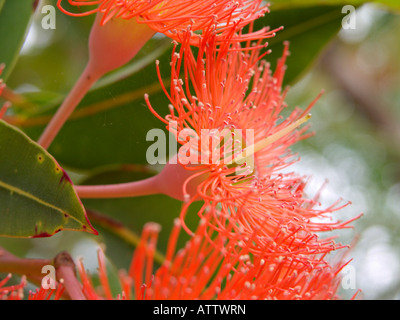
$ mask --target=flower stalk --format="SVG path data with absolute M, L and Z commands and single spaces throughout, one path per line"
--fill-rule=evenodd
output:
M 52 260 L 46 259 L 40 259 L 20 258 L 15 256 L 9 252 L 2 248 L 0 248 L 0 273 L 12 273 L 26 276 L 28 280 L 40 286 L 43 277 L 42 270 L 43 266 L 52 264 Z
M 87 300 L 84 294 L 83 295 L 81 284 L 76 277 L 75 264 L 71 256 L 65 251 L 60 253 L 55 257 L 54 261 L 54 265 L 56 269 L 56 273 L 57 277 L 62 284 L 69 296 L 73 300 Z
M 93 85 L 105 74 L 124 65 L 132 59 L 149 39 L 154 35 L 154 31 L 145 25 L 139 25 L 135 21 L 131 20 L 114 19 L 104 26 L 101 26 L 99 22 L 102 18 L 102 14 L 98 13 L 90 33 L 89 42 L 89 58 L 88 63 L 75 84 L 45 129 L 38 141 L 41 146 L 47 149 L 70 116 Z

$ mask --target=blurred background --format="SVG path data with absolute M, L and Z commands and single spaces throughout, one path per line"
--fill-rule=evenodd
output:
M 319 48 L 308 46 L 325 36 L 312 32 L 304 33 L 309 42 L 302 39 L 302 46 L 297 46 L 294 39 L 288 66 L 288 72 L 293 68 L 297 73 L 288 75 L 291 88 L 287 100 L 289 106 L 306 107 L 322 89 L 326 91 L 313 110 L 311 123 L 314 136 L 294 146 L 293 150 L 298 153 L 301 159 L 292 169 L 311 176 L 309 187 L 310 194 L 315 194 L 326 181 L 321 196 L 322 205 L 328 205 L 340 198 L 353 203 L 336 214 L 340 220 L 348 220 L 363 212 L 362 217 L 353 223 L 354 229 L 341 232 L 340 242 L 349 243 L 356 237 L 357 241 L 352 253 L 353 260 L 350 264 L 356 273 L 356 288 L 341 288 L 341 295 L 348 299 L 360 288 L 364 299 L 400 299 L 400 293 L 400 111 L 400 15 L 382 6 L 367 3 L 356 9 L 356 29 L 343 29 L 340 25 L 344 14 L 336 16 L 334 32 L 329 33 Z M 68 92 L 84 66 L 87 58 L 87 36 L 93 17 L 77 18 L 68 17 L 57 11 L 56 29 L 45 30 L 40 26 L 44 15 L 39 11 L 35 16 L 21 51 L 20 57 L 7 83 L 15 94 L 28 97 L 37 103 L 41 101 L 53 101 Z M 73 256 L 84 256 L 86 268 L 96 268 L 96 249 L 101 241 L 92 237 L 71 232 L 62 232 L 49 239 L 10 239 L 0 238 L 0 244 L 14 253 L 31 257 L 52 257 L 62 249 L 68 249 Z M 87 203 L 92 209 L 118 210 L 117 217 L 124 221 L 127 206 L 134 207 L 138 214 L 127 223 L 138 232 L 145 221 L 158 219 L 159 213 L 155 207 L 151 213 L 145 207 L 149 199 L 139 199 L 134 203 L 118 202 L 117 209 L 113 209 L 112 203 Z M 129 261 L 131 249 L 129 245 L 119 243 L 117 239 L 109 236 L 107 247 L 117 248 L 114 254 L 118 256 L 115 268 L 125 267 Z M 77 169 L 73 162 L 65 158 L 66 165 L 74 179 L 88 179 L 89 175 Z M 163 198 L 160 211 L 165 204 L 177 212 L 180 204 Z M 138 59 L 148 56 L 155 47 L 149 44 Z M 167 235 L 172 224 L 166 219 L 163 228 Z M 308 59 L 299 73 L 296 68 L 304 57 Z M 276 42 L 282 42 L 289 33 L 278 34 Z M 103 115 L 103 125 L 113 120 Z M 43 1 L 40 5 L 53 4 L 56 1 Z M 114 94 L 111 89 L 103 94 L 109 97 Z M 271 11 L 271 21 L 276 22 L 273 10 L 273 5 Z M 41 127 L 36 132 L 27 130 L 34 138 Z M 148 73 L 147 77 L 154 78 L 156 73 Z M 287 22 L 278 20 L 283 26 Z M 264 23 L 269 21 L 267 16 Z
M 323 193 L 324 200 L 331 203 L 339 196 L 353 203 L 340 213 L 348 218 L 357 213 L 363 213 L 362 217 L 354 223 L 354 231 L 358 238 L 353 255 L 354 259 L 351 264 L 356 272 L 357 284 L 366 299 L 398 299 L 400 291 L 400 244 L 399 240 L 400 222 L 400 157 L 400 76 L 398 52 L 400 44 L 398 30 L 400 22 L 399 16 L 373 4 L 366 4 L 357 10 L 357 27 L 353 30 L 341 30 L 323 52 L 310 72 L 294 86 L 290 94 L 289 103 L 304 104 L 323 87 L 325 93 L 313 111 L 312 125 L 316 135 L 295 147 L 302 159 L 298 164 L 298 170 L 313 176 L 312 188 L 316 189 L 327 179 L 328 183 Z
M 399 98 L 400 78 L 398 52 L 400 44 L 398 30 L 400 22 L 399 16 L 386 11 L 376 5 L 366 4 L 357 11 L 357 28 L 353 30 L 341 30 L 318 59 L 317 63 L 311 72 L 295 85 L 291 93 L 293 103 L 301 101 L 312 92 L 317 92 L 321 86 L 327 91 L 313 111 L 312 125 L 316 133 L 314 137 L 297 146 L 302 159 L 299 165 L 299 170 L 312 175 L 318 187 L 326 177 L 329 182 L 323 195 L 332 202 L 339 195 L 353 204 L 342 211 L 348 218 L 360 211 L 364 216 L 354 223 L 354 230 L 359 238 L 354 250 L 354 260 L 351 264 L 356 270 L 357 286 L 362 289 L 365 299 L 399 299 L 400 285 L 400 249 L 399 245 L 400 209 L 400 165 L 400 102 Z

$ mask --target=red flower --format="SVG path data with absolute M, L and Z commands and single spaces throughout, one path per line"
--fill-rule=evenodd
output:
M 275 299 L 338 299 L 337 290 L 341 280 L 339 273 L 346 264 L 342 260 L 333 264 L 328 263 L 324 254 L 317 254 L 309 255 L 306 261 L 295 254 L 275 252 L 270 252 L 268 246 L 259 246 L 260 254 L 254 256 L 250 251 L 250 242 L 258 240 L 258 235 L 254 234 L 252 238 L 238 242 L 215 232 L 209 228 L 205 218 L 201 221 L 193 238 L 188 241 L 184 247 L 175 253 L 177 240 L 181 227 L 178 218 L 169 238 L 166 258 L 161 266 L 153 273 L 154 257 L 158 234 L 160 228 L 157 224 L 149 223 L 144 227 L 140 243 L 134 253 L 131 265 L 128 273 L 121 271 L 120 278 L 122 293 L 116 297 L 112 296 L 107 276 L 104 253 L 99 249 L 99 268 L 100 288 L 95 288 L 81 261 L 78 266 L 85 296 L 89 299 L 116 299 L 177 300 L 218 299 L 224 300 Z M 213 244 L 204 237 L 204 232 L 215 238 Z M 223 251 L 215 249 L 214 242 L 225 246 Z M 290 248 L 295 249 L 295 244 Z
M 28 300 L 57 300 L 72 294 L 80 299 L 97 300 L 129 299 L 142 300 L 205 300 L 215 299 L 224 300 L 277 299 L 281 300 L 298 299 L 339 299 L 337 291 L 341 281 L 340 271 L 347 263 L 344 255 L 338 255 L 336 263 L 328 261 L 325 253 L 312 253 L 305 255 L 297 253 L 298 245 L 294 242 L 287 246 L 285 252 L 277 251 L 274 242 L 260 241 L 260 236 L 257 231 L 248 236 L 244 236 L 239 240 L 214 231 L 209 225 L 213 217 L 208 213 L 200 222 L 194 235 L 183 248 L 177 250 L 177 242 L 181 228 L 181 221 L 176 219 L 168 241 L 166 254 L 160 266 L 156 266 L 159 261 L 155 262 L 157 241 L 160 225 L 148 222 L 144 227 L 140 241 L 133 255 L 129 271 L 119 270 L 121 293 L 113 295 L 104 253 L 102 249 L 98 249 L 98 272 L 95 285 L 92 277 L 85 269 L 82 258 L 78 262 L 79 280 L 66 274 L 67 278 L 60 279 L 55 289 L 40 288 L 30 292 Z M 19 285 L 4 287 L 10 276 L 0 282 L 0 299 L 23 299 L 23 288 L 27 285 L 24 277 Z M 254 247 L 258 248 L 258 253 L 254 254 Z M 301 238 L 301 230 L 297 233 Z M 224 250 L 216 250 L 223 246 Z
M 137 23 L 147 25 L 156 32 L 161 32 L 174 39 L 179 40 L 181 36 L 180 31 L 187 30 L 188 26 L 192 30 L 208 30 L 211 24 L 217 24 L 218 32 L 223 40 L 225 32 L 229 33 L 232 26 L 238 29 L 246 25 L 250 22 L 264 15 L 268 8 L 267 6 L 261 6 L 262 0 L 242 0 L 238 1 L 226 0 L 153 0 L 155 1 L 140 0 L 67 0 L 71 5 L 81 7 L 97 5 L 95 9 L 88 10 L 82 13 L 73 13 L 64 9 L 61 4 L 62 0 L 58 0 L 58 6 L 62 12 L 72 16 L 83 16 L 98 12 L 102 13 L 101 25 L 105 24 L 114 17 L 125 19 L 135 19 Z
M 70 4 L 77 6 L 84 6 L 99 5 L 95 9 L 82 13 L 71 13 L 65 10 L 61 5 L 62 0 L 58 0 L 57 4 L 61 11 L 72 16 L 80 16 L 98 12 L 96 19 L 89 36 L 89 62 L 80 77 L 37 142 L 43 147 L 48 148 L 65 122 L 87 92 L 96 81 L 105 74 L 129 62 L 152 36 L 157 32 L 161 32 L 175 40 L 182 41 L 182 31 L 192 30 L 200 33 L 212 29 L 216 31 L 219 41 L 224 42 L 226 38 L 230 37 L 232 42 L 271 37 L 276 30 L 270 31 L 266 28 L 243 35 L 232 34 L 264 14 L 267 10 L 267 6 L 261 7 L 261 0 L 243 0 L 239 1 L 225 0 L 208 0 L 204 1 L 190 0 L 183 1 L 171 0 L 156 1 L 122 0 L 68 0 Z M 190 38 L 192 44 L 197 45 L 201 40 L 201 35 Z
M 282 89 L 282 85 L 288 48 L 287 44 L 274 73 L 271 72 L 269 64 L 261 59 L 260 46 L 248 46 L 243 48 L 237 43 L 226 42 L 219 47 L 214 34 L 210 33 L 203 41 L 196 57 L 187 41 L 183 43 L 179 53 L 175 51 L 172 57 L 171 85 L 169 91 L 163 88 L 170 101 L 170 114 L 164 119 L 154 112 L 147 95 L 145 98 L 150 109 L 158 118 L 166 123 L 168 130 L 174 134 L 182 145 L 178 155 L 178 164 L 169 163 L 161 174 L 165 179 L 174 177 L 173 184 L 169 183 L 163 192 L 187 200 L 180 215 L 183 223 L 188 207 L 197 200 L 205 201 L 198 216 L 212 216 L 208 223 L 209 227 L 230 239 L 235 238 L 239 240 L 256 234 L 259 241 L 270 243 L 269 247 L 274 254 L 295 254 L 308 255 L 327 253 L 340 247 L 330 238 L 320 241 L 315 233 L 342 228 L 346 228 L 350 222 L 331 222 L 331 212 L 341 209 L 339 202 L 326 209 L 317 209 L 319 199 L 310 199 L 305 196 L 304 189 L 306 185 L 304 178 L 291 173 L 283 173 L 282 169 L 286 168 L 296 161 L 289 149 L 292 144 L 306 137 L 306 128 L 294 130 L 309 118 L 308 113 L 315 101 L 305 110 L 296 109 L 284 119 L 281 114 L 287 106 L 284 102 L 286 91 Z M 204 143 L 201 138 L 203 131 L 216 130 L 216 143 Z M 259 246 L 248 249 L 255 254 L 259 254 Z M 200 137 L 199 139 L 184 139 L 189 135 Z M 182 136 L 186 129 L 189 133 Z

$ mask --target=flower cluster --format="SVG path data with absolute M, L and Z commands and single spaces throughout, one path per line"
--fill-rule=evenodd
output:
M 297 259 L 309 259 L 310 255 L 325 254 L 342 247 L 330 238 L 322 240 L 316 235 L 320 232 L 346 228 L 350 222 L 331 222 L 331 214 L 347 204 L 336 203 L 325 209 L 318 209 L 318 199 L 309 199 L 305 194 L 306 180 L 293 173 L 284 173 L 283 169 L 291 165 L 296 160 L 288 147 L 307 136 L 306 128 L 296 129 L 309 118 L 308 114 L 315 101 L 305 110 L 296 109 L 284 119 L 281 112 L 287 107 L 284 102 L 286 90 L 282 90 L 282 85 L 288 46 L 286 45 L 281 59 L 278 63 L 275 72 L 271 71 L 268 63 L 263 60 L 259 43 L 242 47 L 239 43 L 227 41 L 223 46 L 217 43 L 214 33 L 204 38 L 196 57 L 188 41 L 182 44 L 179 52 L 174 52 L 172 56 L 171 86 L 169 91 L 163 86 L 170 101 L 170 113 L 165 120 L 155 112 L 147 95 L 146 100 L 151 111 L 160 119 L 166 123 L 168 128 L 182 145 L 176 165 L 168 164 L 167 168 L 171 166 L 178 167 L 175 171 L 185 171 L 190 173 L 178 175 L 186 178 L 170 186 L 170 193 L 181 194 L 185 202 L 181 214 L 181 219 L 184 226 L 186 211 L 192 203 L 200 200 L 204 203 L 199 213 L 199 217 L 212 216 L 207 223 L 216 232 L 236 241 L 248 241 L 256 235 L 256 239 L 250 242 L 249 251 L 254 254 L 289 254 Z M 217 132 L 208 144 L 198 140 L 179 139 L 184 131 L 189 129 L 195 136 L 202 137 L 202 132 Z M 197 160 L 200 156 L 211 161 L 194 166 L 192 162 L 184 163 L 179 160 L 188 158 Z M 244 133 L 242 138 L 235 135 L 236 130 Z M 250 131 L 251 137 L 244 135 Z
M 244 34 L 239 34 L 235 32 L 263 15 L 268 11 L 268 6 L 263 6 L 261 0 L 242 0 L 238 1 L 226 0 L 209 0 L 205 1 L 189 0 L 157 0 L 153 1 L 133 0 L 68 0 L 70 5 L 81 7 L 96 7 L 85 12 L 75 13 L 70 12 L 63 7 L 62 0 L 58 0 L 57 4 L 61 11 L 72 16 L 80 16 L 96 13 L 96 18 L 89 37 L 89 60 L 86 67 L 65 100 L 44 131 L 38 142 L 43 148 L 48 148 L 65 122 L 94 83 L 105 74 L 128 63 L 155 33 L 160 32 L 177 41 L 182 41 L 182 35 L 188 30 L 195 32 L 199 35 L 190 39 L 192 45 L 198 45 L 202 38 L 201 35 L 211 28 L 215 31 L 220 42 L 225 42 L 228 36 L 239 42 L 253 39 L 273 37 L 275 30 L 270 31 L 266 28 Z
M 181 213 L 172 230 L 165 259 L 159 268 L 155 268 L 154 256 L 159 228 L 155 223 L 148 223 L 144 228 L 140 242 L 133 256 L 129 271 L 120 274 L 122 292 L 117 298 L 112 295 L 108 281 L 103 251 L 99 251 L 99 275 L 101 290 L 94 286 L 81 261 L 78 265 L 80 280 L 78 291 L 80 296 L 91 299 L 335 299 L 340 281 L 339 272 L 347 263 L 343 254 L 337 255 L 338 261 L 333 262 L 328 259 L 328 253 L 348 247 L 335 241 L 334 237 L 320 237 L 323 232 L 347 228 L 352 221 L 332 221 L 332 213 L 346 206 L 339 201 L 324 209 L 319 208 L 318 195 L 310 199 L 305 192 L 307 179 L 285 170 L 298 159 L 289 149 L 293 144 L 309 136 L 308 126 L 301 127 L 310 117 L 309 113 L 318 97 L 304 110 L 296 108 L 289 113 L 285 100 L 287 89 L 282 89 L 289 47 L 285 44 L 283 54 L 274 71 L 264 58 L 269 54 L 263 41 L 276 33 L 266 28 L 253 32 L 251 23 L 267 11 L 261 0 L 153 1 L 123 0 L 68 0 L 69 4 L 75 6 L 97 6 L 82 13 L 70 13 L 63 8 L 59 0 L 58 5 L 63 12 L 76 16 L 97 13 L 101 20 L 94 37 L 102 38 L 104 34 L 98 31 L 119 19 L 130 20 L 150 28 L 154 32 L 161 32 L 174 39 L 169 88 L 165 85 L 157 60 L 157 73 L 162 87 L 169 101 L 169 114 L 162 118 L 151 105 L 151 97 L 145 94 L 145 100 L 151 112 L 165 124 L 181 146 L 175 159 L 178 163 L 169 162 L 157 178 L 157 190 L 185 201 Z M 194 232 L 185 225 L 185 217 L 190 206 L 200 200 L 199 226 Z M 61 298 L 64 284 L 60 284 L 57 290 L 49 291 L 42 289 L 30 294 L 29 299 Z M 175 252 L 181 227 L 192 236 L 184 248 Z M 1 290 L 7 280 L 0 283 L 0 297 L 14 298 L 18 295 L 8 293 L 22 288 L 23 284 Z M 128 188 L 145 185 L 137 182 L 111 190 L 113 196 Z M 60 120 L 66 118 L 65 110 L 73 111 L 72 102 L 66 109 L 62 106 Z M 108 188 L 98 186 L 87 193 L 91 195 Z M 45 133 L 44 145 L 48 145 L 53 138 Z M 96 57 L 100 57 L 99 47 L 93 46 Z M 84 195 L 85 188 L 77 188 L 79 196 Z M 145 190 L 136 194 L 141 195 L 152 189 L 153 184 Z M 81 94 L 72 99 L 76 105 Z M 101 58 L 99 63 L 106 64 L 106 58 Z M 51 126 L 48 132 L 55 132 Z
M 340 281 L 337 276 L 344 264 L 331 265 L 321 256 L 317 254 L 309 255 L 307 262 L 293 254 L 287 254 L 291 249 L 295 252 L 298 246 L 294 243 L 287 247 L 287 252 L 281 252 L 274 250 L 269 250 L 268 246 L 260 247 L 264 251 L 254 255 L 251 249 L 251 241 L 257 241 L 259 235 L 255 232 L 249 240 L 238 241 L 215 232 L 208 226 L 212 219 L 211 215 L 206 215 L 201 221 L 194 235 L 184 248 L 173 254 L 181 222 L 177 218 L 168 246 L 168 254 L 162 266 L 152 275 L 153 256 L 155 241 L 159 228 L 151 224 L 146 226 L 142 236 L 141 242 L 134 256 L 126 283 L 133 278 L 136 295 L 140 299 L 210 299 L 233 300 L 241 299 L 245 300 L 254 299 L 333 299 L 338 298 L 336 292 Z M 215 245 L 223 246 L 225 250 L 216 250 Z M 214 238 L 212 243 L 203 234 L 208 234 L 210 238 Z M 273 247 L 272 242 L 269 246 Z
M 84 12 L 73 13 L 63 8 L 62 4 L 62 0 L 58 0 L 58 6 L 62 12 L 72 16 L 83 16 L 95 13 L 100 13 L 102 17 L 100 21 L 100 25 L 104 25 L 112 19 L 116 18 L 128 20 L 133 20 L 139 24 L 144 24 L 156 32 L 162 33 L 173 39 L 178 41 L 182 40 L 182 32 L 189 28 L 194 31 L 202 32 L 208 29 L 211 24 L 217 28 L 218 32 L 218 38 L 224 41 L 226 34 L 230 33 L 232 28 L 238 30 L 246 25 L 250 22 L 263 16 L 268 10 L 268 6 L 262 4 L 262 0 L 221 0 L 217 1 L 213 0 L 204 0 L 200 2 L 195 0 L 156 0 L 152 1 L 134 0 L 68 0 L 69 4 L 80 7 L 84 7 L 97 5 L 95 8 Z M 246 38 L 259 36 L 258 32 L 251 35 L 246 35 Z M 198 38 L 193 38 L 192 44 L 196 43 Z
M 93 278 L 86 270 L 82 258 L 78 262 L 78 271 L 80 280 L 77 290 L 81 293 L 82 299 L 97 300 L 128 299 L 147 300 L 189 300 L 200 299 L 204 300 L 217 299 L 224 300 L 287 299 L 338 299 L 337 289 L 340 284 L 339 273 L 346 264 L 340 260 L 333 265 L 324 260 L 324 255 L 313 254 L 305 261 L 283 252 L 263 252 L 253 255 L 248 241 L 237 242 L 220 234 L 216 234 L 208 226 L 210 217 L 204 217 L 200 222 L 194 236 L 186 243 L 185 247 L 175 252 L 181 226 L 180 220 L 176 219 L 168 243 L 166 256 L 162 264 L 153 272 L 155 264 L 154 255 L 160 226 L 154 223 L 148 223 L 144 227 L 140 242 L 133 255 L 129 271 L 120 270 L 119 279 L 120 293 L 113 295 L 106 265 L 106 259 L 102 249 L 98 249 L 98 273 L 96 277 L 98 285 L 94 285 Z M 65 291 L 62 278 L 55 289 L 37 289 L 29 292 L 28 300 L 36 300 L 61 299 Z M 0 298 L 14 300 L 23 298 L 23 289 L 27 283 L 24 278 L 19 285 L 1 287 L 10 279 L 10 275 L 0 283 Z M 204 232 L 215 239 L 213 244 L 204 237 Z M 225 251 L 216 250 L 215 244 L 223 244 Z M 296 250 L 296 244 L 286 248 Z M 255 241 L 258 235 L 254 234 L 251 240 Z

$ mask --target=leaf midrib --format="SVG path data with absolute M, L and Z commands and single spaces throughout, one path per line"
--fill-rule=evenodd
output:
M 77 222 L 82 225 L 81 221 L 80 221 L 68 212 L 54 205 L 43 200 L 28 192 L 9 184 L 1 180 L 0 181 L 0 187 L 5 189 L 11 192 L 11 193 L 15 193 L 23 197 L 27 198 L 36 202 L 42 205 L 50 208 L 61 213 L 62 215 L 67 214 L 69 218 L 71 218 Z

